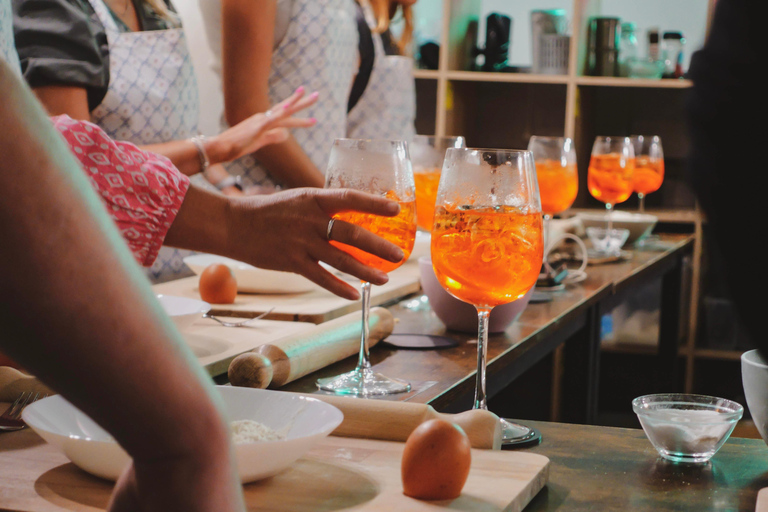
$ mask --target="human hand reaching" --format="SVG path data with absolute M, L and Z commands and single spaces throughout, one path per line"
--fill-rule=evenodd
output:
M 351 210 L 385 216 L 395 216 L 399 211 L 399 204 L 386 198 L 348 189 L 324 189 L 302 188 L 265 195 L 230 199 L 230 208 L 225 255 L 264 268 L 298 273 L 339 296 L 354 300 L 359 299 L 359 293 L 354 287 L 335 276 L 318 263 L 323 262 L 343 272 L 377 285 L 385 284 L 389 280 L 385 273 L 361 263 L 347 253 L 333 246 L 327 236 L 329 222 L 335 213 Z M 398 262 L 404 257 L 402 249 L 361 227 L 337 219 L 332 228 L 331 239 L 360 249 L 389 261 Z
M 319 93 L 315 92 L 305 97 L 305 91 L 303 87 L 299 87 L 292 95 L 265 112 L 255 114 L 218 135 L 205 139 L 205 150 L 212 164 L 231 161 L 254 152 L 267 145 L 283 142 L 288 139 L 289 129 L 310 127 L 316 125 L 316 119 L 292 117 L 297 113 L 316 103 Z

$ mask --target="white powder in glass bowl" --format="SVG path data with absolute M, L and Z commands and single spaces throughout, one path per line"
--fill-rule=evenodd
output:
M 250 443 L 255 442 L 284 440 L 286 437 L 285 433 L 278 432 L 257 421 L 245 419 L 246 420 L 238 420 L 230 422 L 230 426 L 233 436 L 233 440 L 234 444 Z

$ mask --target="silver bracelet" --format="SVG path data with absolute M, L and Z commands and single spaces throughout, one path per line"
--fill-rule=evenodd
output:
M 205 150 L 204 143 L 206 137 L 203 135 L 198 135 L 188 139 L 193 143 L 197 149 L 200 162 L 200 172 L 205 172 L 210 165 L 210 160 Z

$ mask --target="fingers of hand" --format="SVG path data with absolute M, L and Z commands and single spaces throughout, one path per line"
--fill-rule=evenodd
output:
M 309 265 L 303 269 L 302 274 L 313 282 L 337 295 L 350 300 L 358 300 L 360 297 L 359 291 L 355 288 L 332 274 L 318 264 L 314 263 Z
M 329 247 L 329 250 L 325 251 L 323 256 L 322 261 L 343 272 L 364 281 L 370 282 L 375 285 L 382 285 L 387 283 L 389 279 L 386 273 L 363 264 L 347 253 L 334 247 Z
M 395 245 L 361 227 L 342 221 L 338 220 L 333 224 L 332 240 L 352 246 L 391 262 L 400 262 L 404 257 L 403 251 Z M 330 264 L 334 265 L 331 261 L 324 260 Z
M 351 189 L 324 189 L 318 191 L 317 197 L 317 201 L 322 209 L 332 215 L 341 211 L 348 211 L 350 210 L 384 216 L 394 216 L 398 214 L 400 209 L 399 204 L 395 201 L 379 196 Z

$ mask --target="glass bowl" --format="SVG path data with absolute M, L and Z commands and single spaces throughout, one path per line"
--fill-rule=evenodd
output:
M 589 227 L 585 230 L 594 250 L 599 254 L 604 255 L 618 255 L 629 237 L 629 229 L 614 228 L 609 231 L 607 228 L 597 227 Z
M 675 462 L 696 463 L 706 463 L 721 447 L 726 441 L 743 413 L 743 408 L 740 404 L 726 399 L 710 396 L 687 394 L 657 394 L 638 397 L 632 401 L 632 406 L 650 442 L 662 457 Z

